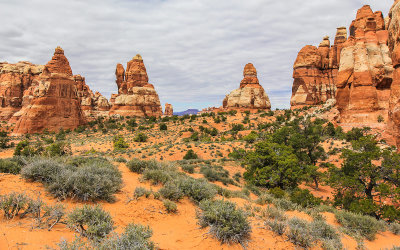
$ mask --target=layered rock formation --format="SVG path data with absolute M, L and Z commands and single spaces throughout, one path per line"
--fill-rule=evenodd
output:
M 173 116 L 173 106 L 171 104 L 167 103 L 165 105 L 165 109 L 164 116 Z
M 77 90 L 77 93 L 80 100 L 82 109 L 87 117 L 91 116 L 104 115 L 108 115 L 103 111 L 108 111 L 111 106 L 106 98 L 98 92 L 94 94 L 87 84 L 86 86 L 85 78 L 80 75 L 74 75 L 74 79 Z
M 24 92 L 23 108 L 15 114 L 12 119 L 16 121 L 16 125 L 14 129 L 14 134 L 36 133 L 41 132 L 46 129 L 50 131 L 57 131 L 61 128 L 66 129 L 73 129 L 81 125 L 85 124 L 86 120 L 81 109 L 80 101 L 78 97 L 74 79 L 68 60 L 64 55 L 64 51 L 59 47 L 57 47 L 53 57 L 43 69 L 43 72 L 39 75 L 37 80 Z
M 305 46 L 299 53 L 294 66 L 294 79 L 291 102 L 292 108 L 325 103 L 330 98 L 336 99 L 336 107 L 340 115 L 336 118 L 337 122 L 349 124 L 363 124 L 368 126 L 378 123 L 378 119 L 387 121 L 388 115 L 390 90 L 393 78 L 393 66 L 388 45 L 388 40 L 392 39 L 387 29 L 389 21 L 384 19 L 382 12 L 373 12 L 369 6 L 365 5 L 357 11 L 356 19 L 350 25 L 348 39 L 345 27 L 338 28 L 334 45 L 330 48 L 329 41 L 326 37 L 318 48 L 311 46 Z
M 302 48 L 298 55 L 293 67 L 293 76 L 294 80 L 292 90 L 291 105 L 292 109 L 300 108 L 307 105 L 315 105 L 325 103 L 328 99 L 335 98 L 336 90 L 336 79 L 338 72 L 341 50 L 347 38 L 347 31 L 345 27 L 339 27 L 335 37 L 334 46 L 330 45 L 329 37 L 324 37 L 318 48 L 314 46 L 308 45 Z
M 396 141 L 397 147 L 400 148 L 400 0 L 394 1 L 394 3 L 389 13 L 389 17 L 390 19 L 387 24 L 388 26 L 389 38 L 388 43 L 391 54 L 392 61 L 394 68 L 393 79 L 389 101 L 389 109 L 388 116 L 389 114 L 388 130 L 391 131 Z
M 228 95 L 227 95 L 223 101 L 223 108 L 228 109 L 263 109 L 270 110 L 271 106 L 270 101 L 266 93 L 263 88 L 259 83 L 257 76 L 257 72 L 253 64 L 250 63 L 245 66 L 243 73 L 244 77 L 240 84 L 240 86 L 238 89 L 234 90 Z
M 0 63 L 0 120 L 5 121 L 9 120 L 13 115 L 15 113 L 21 109 L 23 101 L 24 95 L 24 91 L 28 89 L 32 84 L 32 83 L 38 79 L 44 68 L 44 66 L 40 65 L 35 65 L 31 63 L 27 62 L 20 62 L 16 64 Z
M 115 75 L 116 73 L 116 81 L 118 88 L 118 94 L 113 94 L 110 101 L 112 105 L 110 112 L 110 115 L 119 114 L 117 115 L 126 116 L 140 117 L 153 116 L 158 117 L 162 115 L 162 109 L 158 95 L 153 85 L 148 83 L 148 78 L 145 66 L 142 58 L 140 55 L 136 55 L 132 60 L 127 63 L 126 71 L 121 64 L 117 64 Z
M 392 79 L 394 69 L 387 44 L 388 40 L 388 32 L 385 28 L 385 24 L 382 12 L 373 12 L 370 7 L 367 5 L 358 10 L 356 19 L 352 23 L 350 27 L 350 36 L 343 46 L 341 54 L 339 70 L 336 83 L 337 89 L 336 99 L 337 103 L 337 107 L 340 113 L 340 122 L 349 123 L 360 123 L 377 122 L 379 116 L 382 116 L 386 121 L 388 112 L 390 90 Z

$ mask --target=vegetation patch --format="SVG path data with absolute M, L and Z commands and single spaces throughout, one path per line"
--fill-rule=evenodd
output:
M 210 227 L 210 233 L 223 243 L 236 243 L 245 244 L 250 236 L 251 228 L 250 224 L 244 211 L 238 209 L 234 203 L 228 201 L 220 200 L 210 201 L 212 200 L 203 200 L 199 205 L 201 210 L 198 214 L 199 223 L 201 227 Z
M 90 158 L 89 159 L 79 158 L 75 162 L 69 163 L 63 159 L 34 158 L 22 169 L 21 173 L 24 178 L 29 180 L 42 182 L 46 186 L 47 190 L 55 196 L 64 199 L 68 197 L 84 201 L 104 200 L 111 201 L 114 199 L 114 195 L 122 186 L 122 177 L 117 168 L 107 161 Z

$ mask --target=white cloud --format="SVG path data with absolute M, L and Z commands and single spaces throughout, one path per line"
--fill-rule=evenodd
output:
M 51 58 L 54 48 L 58 45 L 63 47 L 72 67 L 74 74 L 82 74 L 93 91 L 99 91 L 108 97 L 117 91 L 114 73 L 117 62 L 125 64 L 138 52 L 143 56 L 150 80 L 155 86 L 163 103 L 167 102 L 173 104 L 175 110 L 213 106 L 220 106 L 225 95 L 239 86 L 244 65 L 249 62 L 253 63 L 258 70 L 260 82 L 269 94 L 273 107 L 284 108 L 289 106 L 292 82 L 292 66 L 299 50 L 306 44 L 318 44 L 324 35 L 329 35 L 333 38 L 337 27 L 342 26 L 348 27 L 355 15 L 358 8 L 369 3 L 374 11 L 381 10 L 386 15 L 394 0 L 323 0 L 290 0 L 282 1 L 260 0 L 191 0 L 90 0 L 86 1 L 72 0 L 66 1 L 44 0 L 16 0 L 12 1 L 0 0 L 0 22 L 2 23 L 0 49 L 0 61 L 16 62 L 22 60 L 28 60 L 34 63 L 44 64 Z

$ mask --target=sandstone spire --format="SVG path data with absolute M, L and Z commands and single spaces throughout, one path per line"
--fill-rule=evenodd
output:
M 148 78 L 145 66 L 142 58 L 140 55 L 136 55 L 132 60 L 128 62 L 125 70 L 121 63 L 116 66 L 116 81 L 118 89 L 118 94 L 113 94 L 110 101 L 113 106 L 110 111 L 110 114 L 118 114 L 124 116 L 134 116 L 138 117 L 153 116 L 157 117 L 162 115 L 162 109 L 158 95 L 152 84 L 148 83 Z
M 29 101 L 23 107 L 20 111 L 14 114 L 13 119 L 17 122 L 14 130 L 14 134 L 36 133 L 41 132 L 46 129 L 50 131 L 57 131 L 61 128 L 66 129 L 74 129 L 80 125 L 85 124 L 86 120 L 81 109 L 80 101 L 78 97 L 74 79 L 72 75 L 72 71 L 62 49 L 57 47 L 52 59 L 45 67 L 36 84 L 30 87 L 25 93 L 24 98 L 28 98 Z
M 227 95 L 223 101 L 223 107 L 229 109 L 233 109 L 237 108 L 242 109 L 263 109 L 270 110 L 271 106 L 269 99 L 263 88 L 259 83 L 257 76 L 257 72 L 253 64 L 249 63 L 244 67 L 243 75 L 244 77 L 240 84 L 240 88 L 233 91 L 228 95 Z

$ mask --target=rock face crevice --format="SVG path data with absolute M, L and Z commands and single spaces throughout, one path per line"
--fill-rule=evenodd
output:
M 85 124 L 86 120 L 81 108 L 80 101 L 78 97 L 74 79 L 68 60 L 64 55 L 64 51 L 59 47 L 57 47 L 53 57 L 44 67 L 42 72 L 27 90 L 24 91 L 24 97 L 22 109 L 15 113 L 11 119 L 16 122 L 14 130 L 14 134 L 39 133 L 45 130 L 57 132 L 60 128 L 67 129 L 74 129 L 79 126 Z
M 110 116 L 115 114 L 125 116 L 140 117 L 153 116 L 158 117 L 162 115 L 162 109 L 158 95 L 152 84 L 148 83 L 148 78 L 145 66 L 142 58 L 140 55 L 136 55 L 132 60 L 128 62 L 125 70 L 121 63 L 116 66 L 116 83 L 118 87 L 118 94 L 113 94 L 110 101 L 112 105 L 110 112 Z
M 253 64 L 250 63 L 245 66 L 243 73 L 244 77 L 240 84 L 240 87 L 227 95 L 223 101 L 223 108 L 228 109 L 263 109 L 270 110 L 271 106 L 269 98 L 262 86 L 259 83 L 257 76 L 257 72 Z

